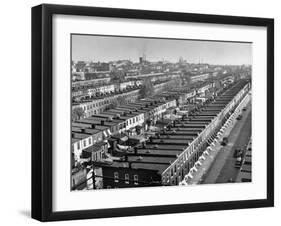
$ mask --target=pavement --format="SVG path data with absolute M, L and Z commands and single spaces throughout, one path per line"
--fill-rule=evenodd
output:
M 196 167 L 193 167 L 193 172 L 187 175 L 184 180 L 182 184 L 183 185 L 201 184 L 202 183 L 206 184 L 209 183 L 220 183 L 228 182 L 229 178 L 235 179 L 239 171 L 234 167 L 235 161 L 233 157 L 233 153 L 237 146 L 242 145 L 251 133 L 251 101 L 249 101 L 246 106 L 247 106 L 247 110 L 242 113 L 243 117 L 239 121 L 235 118 L 232 120 L 228 120 L 228 123 L 223 132 L 220 136 L 220 139 L 213 142 L 209 149 L 205 153 L 199 162 Z M 229 142 L 226 146 L 222 146 L 220 143 L 223 137 L 228 137 Z M 225 169 L 227 173 L 222 173 Z M 233 161 L 230 165 L 230 161 Z

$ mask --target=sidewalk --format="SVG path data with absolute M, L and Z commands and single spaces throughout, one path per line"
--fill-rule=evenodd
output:
M 247 95 L 243 101 L 241 103 L 235 112 L 233 113 L 222 127 L 220 131 L 219 133 L 218 131 L 217 137 L 207 149 L 199 159 L 200 159 L 190 171 L 188 175 L 186 175 L 184 180 L 181 183 L 181 185 L 189 185 L 200 184 L 200 183 L 203 179 L 206 173 L 213 165 L 218 154 L 222 151 L 227 151 L 227 149 L 229 149 L 232 144 L 229 144 L 229 148 L 228 146 L 222 146 L 220 143 L 223 137 L 228 137 L 229 135 L 232 131 L 235 126 L 237 121 L 236 118 L 238 115 L 240 110 L 249 103 L 250 99 L 250 95 Z M 217 173 L 220 170 L 216 170 Z M 215 174 L 214 177 L 216 176 Z

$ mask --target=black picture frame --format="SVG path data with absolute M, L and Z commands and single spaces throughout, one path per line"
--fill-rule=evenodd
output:
M 42 221 L 71 220 L 76 219 L 118 217 L 127 216 L 174 213 L 218 210 L 239 209 L 246 208 L 269 207 L 274 206 L 274 19 L 230 16 L 194 14 L 171 12 L 150 11 L 126 9 L 73 6 L 43 4 L 32 8 L 32 218 Z M 184 204 L 119 208 L 88 210 L 78 210 L 59 212 L 53 212 L 52 207 L 52 111 L 52 100 L 53 96 L 52 91 L 52 17 L 56 14 L 90 16 L 117 18 L 138 19 L 189 22 L 219 24 L 236 25 L 259 26 L 267 28 L 267 198 L 255 200 Z

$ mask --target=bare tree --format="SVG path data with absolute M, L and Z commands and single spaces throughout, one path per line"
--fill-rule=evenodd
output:
M 143 81 L 143 85 L 140 90 L 140 96 L 141 98 L 145 98 L 145 97 L 153 95 L 154 91 L 154 88 L 152 83 L 150 79 L 146 79 Z
M 184 69 L 183 69 L 181 73 L 180 79 L 181 78 L 183 86 L 184 85 L 190 85 L 191 81 L 191 73 L 188 71 Z

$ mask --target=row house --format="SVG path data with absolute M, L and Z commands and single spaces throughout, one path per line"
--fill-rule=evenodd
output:
M 102 162 L 106 157 L 107 152 L 108 154 L 108 146 L 107 142 L 99 142 L 89 147 L 82 152 L 82 157 L 87 159 L 90 158 L 93 163 L 98 162 Z
M 82 151 L 89 147 L 93 145 L 93 138 L 92 136 L 88 134 L 84 134 L 80 133 L 72 132 L 72 153 L 74 154 L 74 158 L 75 162 L 79 162 L 81 158 Z
M 138 99 L 139 95 L 139 91 L 138 89 L 127 92 L 115 95 L 113 95 L 101 98 L 98 98 L 91 100 L 79 103 L 80 104 L 74 104 L 72 105 L 72 109 L 78 108 L 80 107 L 83 109 L 84 113 L 84 118 L 87 118 L 93 115 L 98 114 L 102 112 L 106 109 L 106 107 L 115 102 L 119 97 L 124 98 L 125 102 L 131 103 L 129 102 L 134 102 Z
M 103 82 L 98 83 L 97 79 L 93 79 L 95 80 L 89 80 L 93 82 L 89 83 L 86 83 L 86 81 L 81 81 L 81 87 L 77 84 L 73 85 L 72 90 L 72 97 L 95 97 L 97 93 L 98 94 L 105 94 L 112 93 L 116 91 L 123 91 L 129 88 L 141 86 L 143 82 L 140 80 L 136 80 L 128 81 L 120 83 L 112 83 L 106 82 L 102 80 Z
M 132 130 L 138 126 L 146 125 L 148 120 L 151 120 L 154 124 L 158 120 L 162 118 L 167 109 L 176 107 L 177 103 L 176 99 L 172 99 L 164 101 L 159 101 L 159 96 L 154 99 L 148 99 L 118 107 L 116 109 L 112 109 L 99 114 L 94 114 L 88 115 L 88 119 L 84 119 L 80 120 L 80 123 L 88 123 L 92 129 L 104 130 L 104 134 L 103 139 L 105 139 L 112 134 L 121 133 L 127 131 L 131 133 L 137 132 Z M 181 95 L 183 100 L 190 98 L 194 96 L 196 92 L 195 90 L 186 93 L 182 92 Z M 199 89 L 205 90 L 212 86 L 209 84 Z M 89 128 L 87 128 L 87 132 L 89 132 Z M 109 130 L 109 132 L 105 132 Z
M 210 77 L 210 74 L 208 73 L 205 74 L 197 75 L 191 77 L 191 82 L 193 83 L 206 80 L 207 79 Z
M 179 104 L 192 103 L 194 98 L 195 98 L 196 94 L 196 90 L 193 90 L 189 92 L 182 92 L 179 96 Z
M 96 96 L 97 93 L 102 94 L 110 93 L 115 91 L 115 87 L 114 84 L 110 84 L 112 85 L 98 86 L 100 87 L 91 88 L 87 90 L 87 96 L 92 97 Z
M 95 127 L 89 124 L 80 123 L 76 123 L 76 127 L 74 124 L 72 127 L 72 132 L 76 132 L 86 134 L 88 134 L 92 136 L 93 144 L 97 143 L 103 140 L 104 138 L 104 136 L 103 131 L 96 129 L 95 128 Z M 87 127 L 84 126 L 85 124 Z M 83 126 L 81 126 L 82 124 Z
M 136 127 L 137 126 L 142 126 L 142 125 L 144 122 L 144 115 L 143 113 L 133 112 L 131 113 L 126 113 L 121 116 L 120 115 L 120 119 L 124 120 L 126 124 L 126 131 L 130 130 L 131 129 Z
M 103 113 L 106 115 L 111 115 L 114 119 L 115 121 L 116 119 L 123 120 L 125 123 L 125 130 L 127 131 L 137 126 L 142 126 L 144 122 L 144 116 L 143 112 L 139 112 L 136 107 L 135 107 L 128 105 L 123 105 L 125 106 L 121 106 L 114 109 L 109 110 Z
M 87 119 L 84 119 L 77 122 L 73 123 L 72 124 L 72 132 L 75 132 L 90 135 L 92 136 L 92 144 L 94 144 L 103 140 L 107 139 L 111 134 L 109 126 L 94 124 L 94 122 Z
M 150 106 L 148 104 L 144 110 L 148 110 L 150 119 L 154 123 L 156 123 L 156 121 L 162 119 L 163 115 L 166 111 L 167 109 L 176 107 L 177 106 L 177 102 L 176 99 L 172 99 L 174 100 L 160 101 L 154 100 Z
M 167 185 L 178 184 L 190 170 L 195 164 L 195 163 L 202 154 L 204 150 L 208 147 L 210 141 L 217 133 L 229 115 L 237 105 L 235 102 L 240 102 L 243 98 L 248 89 L 249 85 L 242 82 L 237 85 L 239 86 L 234 86 L 229 90 L 229 94 L 224 94 L 224 97 L 219 97 L 219 100 L 209 106 L 197 115 L 195 120 L 192 124 L 188 121 L 188 127 L 193 129 L 198 128 L 203 126 L 203 130 L 193 139 L 189 142 L 187 147 L 178 155 L 176 160 L 172 162 L 168 168 L 162 172 L 162 181 L 163 185 Z M 211 116 L 212 119 L 210 123 L 205 119 Z
M 127 82 L 123 82 L 119 84 L 119 90 L 122 91 L 126 89 L 128 88 L 126 87 L 131 87 L 135 85 L 135 82 L 133 81 L 125 81 Z
M 211 83 L 208 83 L 208 84 L 202 87 L 201 87 L 197 90 L 197 94 L 200 96 L 203 95 L 204 96 L 206 92 L 206 91 L 210 90 L 213 86 L 215 84 Z
M 111 112 L 111 109 L 100 114 L 95 115 L 91 117 L 90 118 L 90 119 L 94 119 L 96 123 L 104 125 L 110 127 L 110 131 L 112 135 L 113 135 L 124 132 L 126 129 L 126 125 L 124 121 L 119 118 L 118 117 L 119 114 L 115 112 Z
M 99 78 L 87 80 L 78 81 L 72 82 L 72 87 L 78 87 L 76 88 L 84 87 L 88 87 L 90 88 L 94 86 L 108 84 L 110 81 L 111 80 L 110 77 L 106 77 L 102 78 Z
M 93 116 L 85 119 L 80 120 L 79 122 L 85 123 L 89 123 L 90 124 L 92 129 L 102 129 L 102 132 L 104 136 L 104 139 L 107 139 L 110 135 L 114 134 L 119 133 L 119 122 L 113 121 L 112 118 L 107 117 L 109 118 L 103 117 L 105 118 Z M 106 129 L 103 129 L 104 128 Z

